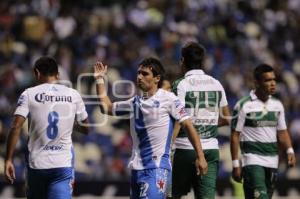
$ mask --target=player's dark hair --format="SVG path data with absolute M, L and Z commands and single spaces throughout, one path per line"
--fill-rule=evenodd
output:
M 182 55 L 184 65 L 187 70 L 198 69 L 203 67 L 203 64 L 206 51 L 204 47 L 200 44 L 196 42 L 190 42 L 183 46 L 183 47 L 181 51 L 181 57 Z
M 164 80 L 165 72 L 165 71 L 162 64 L 161 63 L 158 59 L 152 57 L 142 60 L 139 64 L 139 66 L 147 67 L 151 69 L 152 72 L 154 77 L 158 76 L 159 74 L 160 78 L 160 81 L 158 83 L 158 88 L 161 88 L 163 80 Z
M 46 76 L 50 76 L 57 75 L 58 73 L 58 67 L 57 63 L 54 58 L 46 56 L 41 56 L 34 64 L 34 69 L 37 69 L 42 75 Z
M 253 75 L 255 79 L 256 81 L 257 79 L 257 81 L 261 79 L 263 73 L 272 72 L 275 70 L 269 65 L 264 63 L 263 64 L 259 64 L 254 70 Z

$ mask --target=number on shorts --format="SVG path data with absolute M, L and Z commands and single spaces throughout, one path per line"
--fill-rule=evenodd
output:
M 141 183 L 140 192 L 140 197 L 146 197 L 147 195 L 147 191 L 149 187 L 149 184 L 147 183 L 143 183 L 142 185 Z
M 58 133 L 58 129 L 57 124 L 59 120 L 59 116 L 57 112 L 53 111 L 48 114 L 48 124 L 49 124 L 47 128 L 47 135 L 49 139 L 55 139 L 57 137 Z

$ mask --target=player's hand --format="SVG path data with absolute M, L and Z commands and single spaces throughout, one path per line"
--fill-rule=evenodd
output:
M 94 65 L 94 78 L 97 79 L 104 78 L 106 76 L 107 70 L 107 65 L 103 64 L 103 63 L 98 61 L 98 63 L 97 61 Z
M 287 162 L 289 167 L 294 167 L 296 164 L 296 158 L 294 153 L 290 153 L 292 154 L 287 154 Z
M 236 167 L 234 168 L 233 169 L 232 174 L 232 178 L 237 182 L 241 183 L 242 181 L 242 176 L 241 167 Z
M 197 158 L 195 163 L 197 172 L 197 175 L 206 175 L 208 171 L 208 165 L 205 158 L 204 159 L 204 155 L 203 158 L 197 159 L 199 158 Z
M 6 180 L 12 184 L 13 184 L 14 180 L 16 179 L 15 174 L 15 169 L 13 164 L 11 160 L 6 160 L 5 163 L 5 170 L 4 168 L 5 176 Z

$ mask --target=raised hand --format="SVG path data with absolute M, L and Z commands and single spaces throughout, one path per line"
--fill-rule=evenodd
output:
M 96 79 L 100 79 L 105 77 L 107 73 L 107 65 L 103 64 L 103 63 L 98 61 L 98 63 L 97 61 L 94 65 L 94 78 Z

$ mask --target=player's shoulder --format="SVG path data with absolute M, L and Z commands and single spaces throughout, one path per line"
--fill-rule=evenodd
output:
M 172 84 L 171 88 L 173 93 L 177 94 L 177 90 L 179 85 L 180 85 L 184 82 L 185 78 L 183 76 L 182 78 L 176 79 Z
M 210 83 L 215 84 L 215 85 L 223 88 L 223 86 L 219 80 L 214 77 L 210 75 L 205 74 L 206 79 L 207 77 L 207 82 Z
M 157 97 L 162 98 L 166 98 L 167 99 L 171 97 L 172 99 L 172 97 L 176 97 L 176 95 L 172 92 L 162 89 L 159 89 L 157 93 Z
M 280 99 L 276 97 L 272 96 L 270 96 L 270 99 L 272 103 L 283 108 L 283 105 Z
M 163 89 L 159 89 L 155 98 L 157 98 L 155 99 L 161 102 L 161 103 L 170 104 L 179 98 L 172 92 L 168 91 L 167 91 Z
M 247 102 L 251 102 L 251 96 L 249 95 L 247 96 L 245 96 L 238 100 L 235 106 L 235 109 L 239 109 L 243 108 L 243 107 Z

